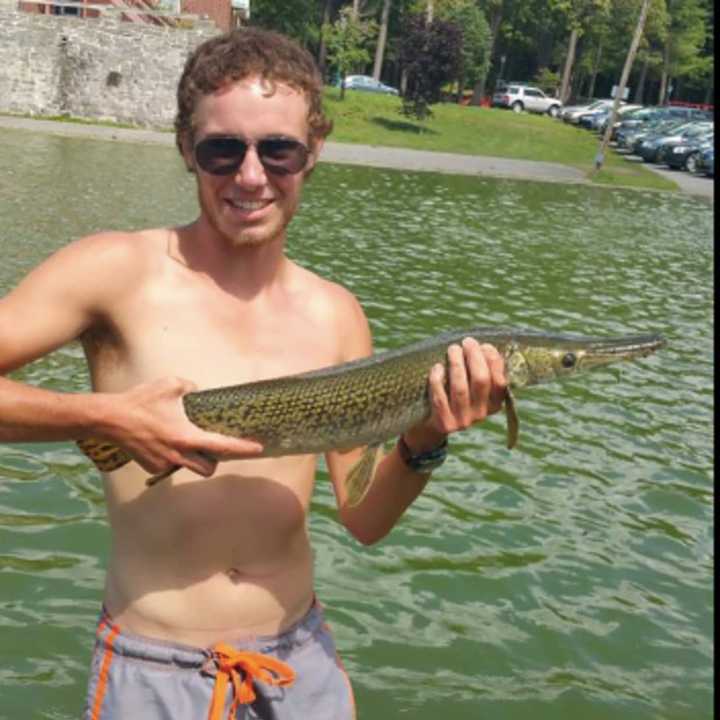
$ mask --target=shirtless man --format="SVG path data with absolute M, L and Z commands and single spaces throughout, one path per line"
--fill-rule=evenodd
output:
M 243 30 L 216 37 L 200 46 L 187 62 L 178 90 L 177 143 L 188 169 L 196 174 L 200 216 L 188 226 L 93 235 L 69 244 L 32 271 L 0 304 L 0 372 L 6 373 L 79 337 L 92 375 L 91 394 L 59 394 L 0 378 L 0 441 L 11 442 L 104 438 L 127 449 L 137 461 L 103 476 L 112 544 L 85 717 L 93 719 L 234 717 L 344 719 L 354 717 L 352 694 L 314 596 L 312 558 L 305 524 L 317 466 L 315 456 L 257 458 L 260 447 L 251 439 L 233 439 L 202 431 L 186 419 L 180 398 L 190 390 L 302 372 L 362 357 L 372 353 L 369 325 L 357 300 L 346 290 L 298 266 L 285 256 L 286 228 L 298 206 L 303 185 L 315 164 L 331 125 L 322 114 L 320 77 L 310 56 L 285 37 L 257 30 Z M 404 453 L 396 447 L 378 462 L 370 490 L 359 506 L 348 508 L 342 481 L 363 450 L 327 454 L 327 464 L 337 500 L 340 520 L 361 543 L 372 544 L 386 535 L 425 486 L 434 462 L 424 466 L 414 458 L 441 447 L 448 433 L 467 427 L 500 408 L 505 386 L 503 361 L 495 349 L 469 340 L 449 348 L 449 396 L 441 365 L 430 371 L 433 417 L 404 434 Z M 146 478 L 176 465 L 183 468 L 150 489 Z

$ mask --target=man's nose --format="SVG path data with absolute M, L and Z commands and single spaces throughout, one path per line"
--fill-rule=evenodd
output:
M 245 186 L 250 186 L 255 187 L 263 184 L 266 180 L 265 170 L 260 160 L 256 147 L 251 145 L 247 149 L 245 156 L 235 175 L 235 181 Z

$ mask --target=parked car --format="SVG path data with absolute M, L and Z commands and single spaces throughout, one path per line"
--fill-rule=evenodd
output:
M 698 110 L 694 108 L 690 108 L 675 106 L 648 106 L 632 112 L 622 119 L 621 123 L 614 132 L 615 135 L 621 129 L 629 129 L 643 126 L 649 123 L 656 123 L 662 121 L 673 121 L 708 120 L 713 118 L 705 111 Z
M 613 99 L 600 99 L 584 105 L 568 106 L 564 108 L 560 116 L 563 121 L 573 124 L 579 124 L 579 117 L 584 114 L 597 111 L 606 107 L 610 107 L 613 103 Z
M 687 123 L 683 121 L 671 120 L 663 120 L 649 123 L 644 127 L 632 129 L 626 132 L 617 132 L 617 144 L 619 148 L 624 148 L 630 151 L 630 153 L 637 154 L 640 144 L 645 140 L 656 135 L 669 132 Z
M 597 114 L 593 121 L 591 129 L 595 130 L 601 133 L 605 132 L 607 125 L 609 121 L 612 108 L 610 107 Z M 618 125 L 625 116 L 643 108 L 643 106 L 629 103 L 618 107 L 614 123 L 614 126 Z
M 604 130 L 604 125 L 609 118 L 612 108 L 612 104 L 589 113 L 580 114 L 578 124 L 587 129 L 597 131 Z M 626 112 L 634 109 L 638 109 L 642 106 L 637 105 L 625 104 L 619 106 L 617 113 L 620 117 Z
M 684 140 L 694 139 L 712 129 L 712 123 L 696 122 L 688 122 L 665 133 L 660 133 L 647 138 L 641 142 L 638 148 L 638 154 L 642 157 L 645 162 L 656 162 L 661 159 L 664 145 L 673 143 Z
M 538 88 L 519 84 L 505 86 L 496 91 L 493 96 L 492 103 L 493 107 L 509 108 L 516 112 L 528 111 L 538 113 L 546 113 L 553 117 L 557 116 L 562 107 L 559 99 L 548 95 Z
M 369 76 L 363 75 L 349 75 L 345 77 L 345 88 L 355 90 L 385 94 L 399 95 L 399 91 L 393 87 L 385 84 Z
M 714 147 L 712 146 L 702 152 L 701 153 L 697 160 L 696 173 L 714 177 Z
M 701 153 L 706 149 L 713 146 L 714 133 L 700 135 L 696 138 L 692 139 L 683 140 L 677 143 L 668 144 L 663 147 L 662 159 L 670 168 L 677 169 L 685 169 L 691 172 L 695 173 L 697 170 L 698 159 Z

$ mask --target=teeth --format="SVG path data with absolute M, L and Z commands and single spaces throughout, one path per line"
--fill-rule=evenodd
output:
M 265 201 L 249 201 L 229 200 L 228 202 L 236 208 L 242 210 L 250 211 L 257 210 L 265 206 Z

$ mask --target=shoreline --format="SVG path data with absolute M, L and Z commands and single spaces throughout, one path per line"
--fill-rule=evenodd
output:
M 594 184 L 587 179 L 584 172 L 576 168 L 556 163 L 406 149 L 394 147 L 374 146 L 327 141 L 322 151 L 320 162 L 327 162 L 420 172 L 425 171 L 506 179 L 576 184 L 611 189 L 649 190 L 647 188 L 624 187 Z M 68 137 L 81 137 L 109 141 L 144 143 L 174 147 L 175 140 L 173 132 L 138 128 L 127 128 L 105 125 L 0 115 L 0 127 L 46 133 Z M 677 183 L 679 189 L 675 191 L 652 190 L 655 192 L 676 192 L 704 198 L 714 203 L 714 183 L 711 179 L 692 176 L 682 171 L 674 171 L 647 166 L 651 170 Z

